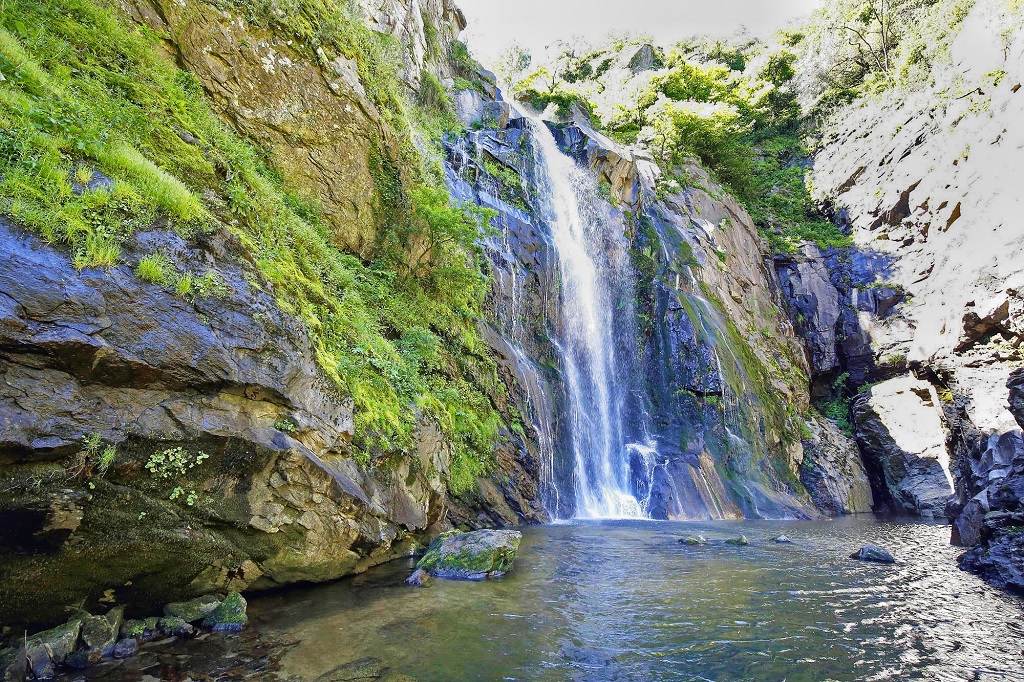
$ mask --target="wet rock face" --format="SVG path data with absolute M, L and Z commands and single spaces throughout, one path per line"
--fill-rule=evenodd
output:
M 804 458 L 800 466 L 800 479 L 819 509 L 831 516 L 856 513 L 866 513 L 872 511 L 874 500 L 869 480 L 856 444 L 827 419 L 820 419 L 810 424 L 811 436 L 803 440 Z
M 946 441 L 948 437 L 935 390 L 930 384 L 910 377 L 902 377 L 877 384 L 857 399 L 853 406 L 857 440 L 865 457 L 880 469 L 886 493 L 895 505 L 894 512 L 915 514 L 931 518 L 942 518 L 954 492 Z
M 0 220 L 0 392 L 0 548 L 0 619 L 7 624 L 47 625 L 66 616 L 65 605 L 97 600 L 109 590 L 119 602 L 142 608 L 211 591 L 251 589 L 341 577 L 406 552 L 403 536 L 424 531 L 444 517 L 447 450 L 429 444 L 385 479 L 365 472 L 349 457 L 353 407 L 320 375 L 304 328 L 277 309 L 270 294 L 255 288 L 238 246 L 225 236 L 206 237 L 201 248 L 161 229 L 139 234 L 123 251 L 127 264 L 107 270 L 74 270 L 68 256 Z M 224 284 L 223 294 L 190 302 L 136 278 L 131 269 L 141 253 L 163 250 L 179 268 L 215 273 Z M 152 457 L 169 452 L 194 466 L 176 480 L 165 480 L 145 467 Z M 117 450 L 105 473 L 100 472 L 97 453 L 84 451 L 87 436 Z

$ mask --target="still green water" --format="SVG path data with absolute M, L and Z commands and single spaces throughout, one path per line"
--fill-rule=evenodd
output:
M 251 599 L 249 613 L 265 633 L 298 643 L 283 657 L 281 673 L 312 680 L 346 662 L 370 656 L 419 681 L 505 680 L 1024 680 L 1024 602 L 956 568 L 957 549 L 948 545 L 949 527 L 860 518 L 825 522 L 744 521 L 731 523 L 589 522 L 526 528 L 515 570 L 502 579 L 478 583 L 436 581 L 427 590 L 403 585 L 410 563 L 398 561 L 347 581 Z M 889 548 L 899 562 L 890 567 L 853 561 L 847 556 L 868 541 Z M 678 538 L 702 533 L 712 544 L 695 547 L 679 544 Z M 753 543 L 747 547 L 724 546 L 720 541 L 743 533 Z M 768 540 L 782 532 L 794 543 L 780 546 Z

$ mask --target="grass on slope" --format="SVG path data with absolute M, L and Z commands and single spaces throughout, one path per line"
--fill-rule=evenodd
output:
M 473 237 L 488 215 L 450 205 L 447 193 L 419 168 L 400 174 L 397 165 L 413 163 L 412 142 L 404 140 L 405 160 L 379 159 L 380 192 L 391 208 L 380 259 L 367 263 L 336 249 L 317 209 L 284 185 L 263 154 L 227 128 L 209 108 L 197 78 L 175 68 L 158 54 L 156 35 L 132 26 L 95 0 L 7 0 L 0 4 L 0 212 L 53 243 L 67 245 L 78 268 L 113 266 L 119 262 L 121 246 L 137 230 L 164 223 L 193 240 L 215 230 L 230 229 L 243 241 L 282 307 L 305 321 L 324 371 L 356 402 L 357 456 L 396 457 L 409 450 L 418 413 L 434 419 L 454 445 L 450 486 L 456 491 L 468 489 L 489 464 L 501 421 L 488 396 L 503 390 L 475 327 L 485 286 Z M 395 59 L 385 59 L 382 41 L 331 2 L 304 3 L 308 25 L 320 28 L 316 44 L 357 58 L 370 95 L 390 106 L 395 130 L 408 139 L 412 106 L 401 101 Z M 398 234 L 411 239 L 433 239 L 436 247 L 426 267 L 414 272 L 403 270 Z M 162 283 L 169 273 L 156 253 L 139 265 L 139 276 Z M 112 187 L 95 186 L 96 170 L 115 179 Z

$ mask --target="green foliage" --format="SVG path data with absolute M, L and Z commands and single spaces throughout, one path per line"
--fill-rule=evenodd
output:
M 807 187 L 804 161 L 810 155 L 797 135 L 778 134 L 758 142 L 759 157 L 755 163 L 751 181 L 742 196 L 752 218 L 775 252 L 792 252 L 801 241 L 812 241 L 822 248 L 850 246 L 852 241 L 836 225 L 824 217 L 811 197 Z
M 743 190 L 750 182 L 753 155 L 751 147 L 743 142 L 742 135 L 746 129 L 737 111 L 727 107 L 695 108 L 665 100 L 651 108 L 650 116 L 652 121 L 654 151 L 668 168 L 684 164 L 688 157 L 696 157 L 722 180 L 737 190 Z
M 202 464 L 210 456 L 204 452 L 193 453 L 179 446 L 171 448 L 152 454 L 145 465 L 146 469 L 156 478 L 165 480 L 185 475 L 189 471 Z
M 847 386 L 850 375 L 847 371 L 836 377 L 832 384 L 833 398 L 818 405 L 818 409 L 822 415 L 831 420 L 845 433 L 849 436 L 853 435 L 853 425 L 850 420 L 850 409 L 851 397 Z
M 413 448 L 412 434 L 418 419 L 436 420 L 456 448 L 451 474 L 453 488 L 469 488 L 490 463 L 501 420 L 490 399 L 504 391 L 476 327 L 485 286 L 476 240 L 486 232 L 489 214 L 473 207 L 454 206 L 413 145 L 414 126 L 432 136 L 451 124 L 450 99 L 438 81 L 427 78 L 417 103 L 409 103 L 397 74 L 402 52 L 396 40 L 366 29 L 346 0 L 288 0 L 286 6 L 261 0 L 217 0 L 220 7 L 240 13 L 249 22 L 293 38 L 294 48 L 316 62 L 339 54 L 355 60 L 365 91 L 397 135 L 399 154 L 373 151 L 372 166 L 380 208 L 380 240 L 369 263 L 339 251 L 316 206 L 283 185 L 280 174 L 266 163 L 266 154 L 239 138 L 214 115 L 195 76 L 178 70 L 162 56 L 158 36 L 125 23 L 110 7 L 94 0 L 7 0 L 0 5 L 0 211 L 55 244 L 67 244 L 78 267 L 111 266 L 119 261 L 121 246 L 136 232 L 163 220 L 188 238 L 199 240 L 210 230 L 231 230 L 249 254 L 262 279 L 254 284 L 272 292 L 281 308 L 304 322 L 324 372 L 355 401 L 356 453 L 364 462 L 387 462 Z M 190 299 L 219 295 L 225 285 L 212 273 L 178 272 L 163 253 L 143 256 L 136 269 L 138 277 Z M 113 187 L 72 191 L 73 184 L 92 179 L 91 168 L 114 178 Z M 152 457 L 148 465 L 163 473 L 181 453 L 173 449 Z M 475 66 L 463 45 L 456 43 L 452 52 L 465 78 Z

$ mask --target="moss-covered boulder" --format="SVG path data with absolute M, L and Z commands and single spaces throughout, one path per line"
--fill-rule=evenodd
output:
M 179 618 L 188 623 L 195 623 L 201 621 L 221 604 L 221 599 L 214 595 L 206 595 L 188 601 L 165 604 L 164 611 L 165 616 L 170 617 Z
M 98 660 L 98 658 L 110 654 L 116 644 L 123 619 L 124 607 L 117 607 L 102 615 L 94 615 L 84 614 L 81 618 L 81 631 L 80 636 L 82 649 L 89 652 L 93 661 Z
M 432 541 L 426 553 L 418 562 L 416 568 L 424 570 L 434 577 L 458 580 L 482 580 L 501 576 L 511 570 L 522 536 L 520 532 L 507 530 L 480 530 L 472 532 L 450 531 L 440 535 Z
M 247 601 L 237 592 L 231 592 L 221 603 L 204 618 L 203 625 L 217 632 L 240 632 L 248 622 L 246 613 Z

